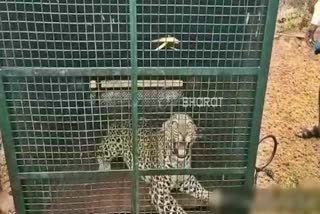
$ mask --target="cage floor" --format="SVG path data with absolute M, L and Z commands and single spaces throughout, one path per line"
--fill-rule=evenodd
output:
M 123 175 L 122 177 L 116 176 L 108 178 L 108 182 L 91 184 L 87 191 L 83 191 L 83 186 L 75 185 L 67 191 L 59 191 L 59 197 L 55 197 L 48 209 L 50 214 L 56 214 L 60 213 L 69 214 L 81 214 L 88 213 L 92 214 L 103 213 L 118 214 L 131 213 L 131 196 L 132 184 L 128 176 Z M 186 210 L 196 213 L 207 213 L 204 204 L 188 195 L 179 193 L 173 193 L 173 196 L 177 199 L 179 204 Z M 150 201 L 150 197 L 148 193 L 148 186 L 143 183 L 140 184 L 139 199 L 140 213 L 157 213 Z M 71 197 L 76 195 L 76 197 Z

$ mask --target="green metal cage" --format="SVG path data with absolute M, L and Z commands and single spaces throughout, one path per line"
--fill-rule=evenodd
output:
M 278 5 L 278 0 L 110 0 L 62 0 L 52 1 L 0 0 L 0 121 L 17 213 L 154 213 L 148 194 L 147 187 L 140 179 L 141 175 L 170 175 L 193 174 L 209 191 L 218 188 L 252 188 L 260 127 Z M 134 163 L 138 162 L 137 132 L 142 122 L 156 129 L 175 112 L 188 113 L 198 127 L 197 140 L 192 149 L 192 168 L 166 170 L 160 169 L 143 170 L 134 165 L 133 170 L 128 170 L 121 159 L 114 160 L 111 171 L 98 171 L 96 156 L 97 147 L 113 122 L 132 121 Z M 207 206 L 175 193 L 188 213 L 210 213 Z M 156 49 L 160 44 L 152 41 L 170 35 L 181 41 L 173 48 Z

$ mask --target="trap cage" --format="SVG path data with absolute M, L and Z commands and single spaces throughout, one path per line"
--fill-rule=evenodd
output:
M 0 5 L 0 99 L 1 125 L 14 198 L 18 213 L 151 213 L 155 211 L 148 194 L 148 186 L 139 177 L 143 175 L 173 175 L 194 174 L 201 184 L 209 190 L 220 188 L 252 187 L 260 126 L 278 4 L 278 0 L 187 0 L 177 1 L 159 0 L 155 1 L 135 0 L 71 0 L 49 1 L 1 0 Z M 192 147 L 191 169 L 186 167 L 175 169 L 139 169 L 136 164 L 138 160 L 138 130 L 147 127 L 157 131 L 173 113 L 185 113 L 191 116 L 198 129 L 196 141 Z M 131 121 L 130 129 L 133 137 L 133 169 L 129 170 L 120 157 L 112 161 L 112 170 L 98 171 L 97 150 L 113 124 Z M 207 205 L 178 192 L 172 192 L 174 196 L 188 213 L 209 213 Z M 180 41 L 176 44 L 169 43 L 172 38 Z M 162 44 L 159 38 L 168 38 Z

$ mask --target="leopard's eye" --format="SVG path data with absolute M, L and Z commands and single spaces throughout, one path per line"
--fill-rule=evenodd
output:
M 176 121 L 172 121 L 171 125 L 172 123 L 172 128 L 178 128 L 178 122 Z
M 190 129 L 196 129 L 196 127 L 194 123 L 192 122 L 194 121 L 190 121 L 187 123 L 187 127 Z

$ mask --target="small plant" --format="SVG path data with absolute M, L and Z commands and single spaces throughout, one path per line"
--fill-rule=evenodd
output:
M 280 3 L 278 16 L 277 23 L 277 30 L 281 32 L 297 30 L 302 30 L 303 28 L 308 26 L 310 22 L 312 13 L 312 9 L 315 1 L 313 0 L 304 1 L 298 0 L 281 0 Z
M 299 184 L 299 176 L 296 172 L 292 172 L 281 182 L 283 187 L 283 188 L 288 189 L 297 188 L 297 187 Z

